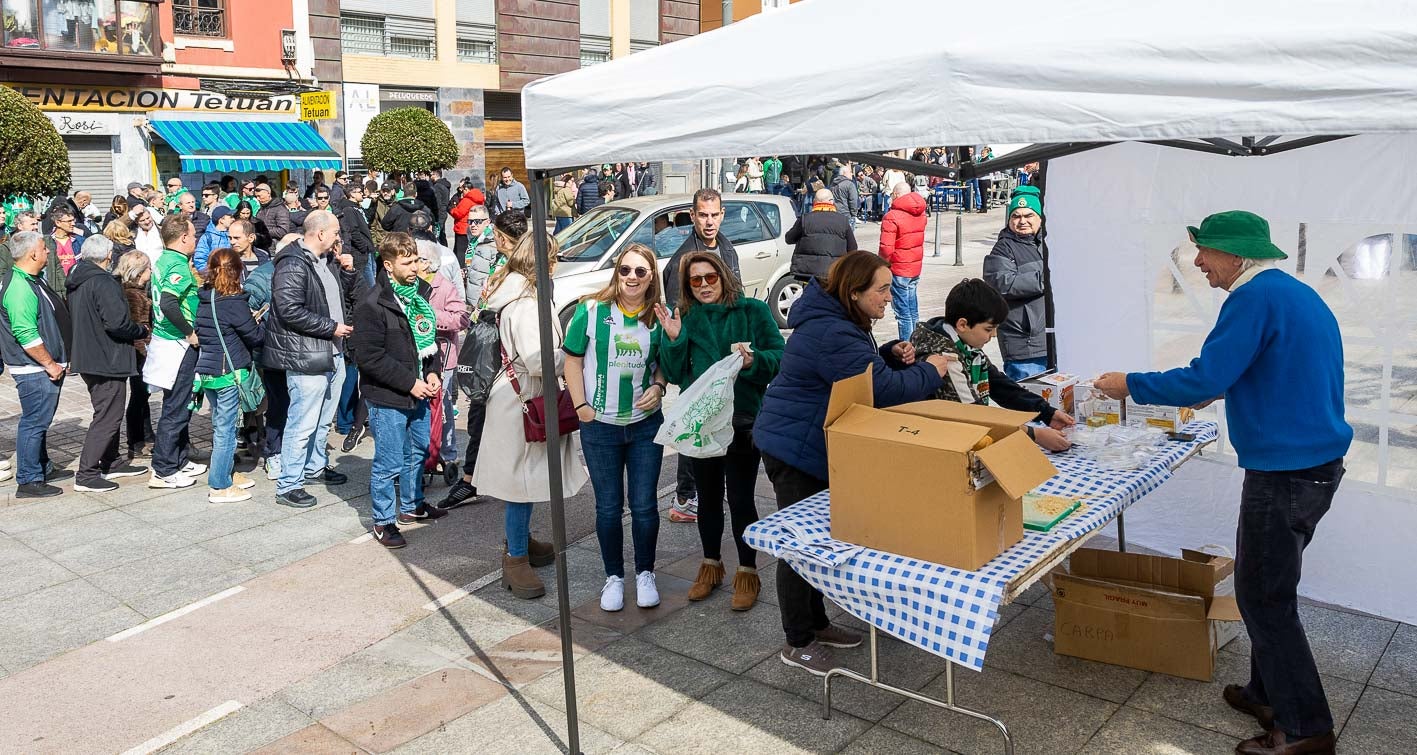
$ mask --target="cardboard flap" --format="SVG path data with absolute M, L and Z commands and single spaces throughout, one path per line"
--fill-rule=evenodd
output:
M 824 428 L 829 427 L 852 406 L 859 404 L 869 408 L 874 406 L 872 369 L 873 365 L 869 364 L 861 374 L 835 382 L 832 387 L 826 416 L 824 422 Z
M 1218 581 L 1232 574 L 1234 569 L 1234 562 L 1232 558 L 1203 551 L 1188 549 L 1181 549 L 1181 556 L 1183 560 L 1207 565 L 1212 567 L 1215 571 L 1215 580 Z
M 1016 430 L 1021 426 L 1037 418 L 1037 413 L 1009 410 L 993 406 L 961 403 L 943 400 L 928 400 L 889 407 L 888 411 L 913 414 L 944 420 L 982 425 L 993 430 L 1005 431 L 995 434 L 996 439 Z
M 1053 593 L 1057 604 L 1069 603 L 1103 611 L 1121 613 L 1161 620 L 1202 620 L 1206 613 L 1205 599 L 1198 596 L 1168 592 L 1163 590 L 1061 574 L 1053 574 Z
M 1010 497 L 1019 498 L 1058 473 L 1056 469 L 1034 442 L 1024 433 L 1014 433 L 977 452 L 976 456 Z
M 1233 562 L 1223 557 L 1205 556 L 1218 563 L 1205 562 L 1154 555 L 1089 548 L 1080 548 L 1069 557 L 1069 570 L 1073 575 L 1140 584 L 1153 585 L 1164 589 L 1209 597 L 1213 594 L 1215 586 L 1233 567 Z
M 831 434 L 844 433 L 890 443 L 898 443 L 965 454 L 988 433 L 986 429 L 976 425 L 944 421 L 874 409 L 857 403 L 849 407 L 831 425 Z
M 1242 621 L 1235 596 L 1217 596 L 1211 599 L 1210 605 L 1207 615 L 1207 619 L 1223 621 Z

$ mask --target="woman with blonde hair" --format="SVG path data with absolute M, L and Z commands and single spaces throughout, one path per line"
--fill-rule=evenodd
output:
M 637 606 L 648 609 L 659 604 L 654 565 L 659 525 L 656 491 L 664 448 L 653 441 L 664 419 L 659 407 L 667 386 L 657 364 L 661 329 L 656 316 L 662 289 L 655 253 L 641 244 L 630 244 L 617 258 L 609 284 L 577 304 L 564 339 L 566 383 L 581 423 L 582 447 L 595 494 L 597 535 L 606 576 L 600 603 L 602 611 L 620 611 L 624 604 L 624 571 L 622 515 L 628 493 L 635 564 Z
M 113 250 L 113 257 L 116 262 L 129 252 L 135 249 L 134 237 L 130 226 L 124 220 L 113 220 L 105 225 L 102 234 L 112 242 Z
M 555 351 L 556 375 L 543 375 L 538 296 L 551 294 L 537 290 L 534 233 L 545 232 L 536 229 L 523 235 L 507 257 L 507 262 L 488 279 L 486 310 L 496 315 L 506 368 L 497 376 L 488 396 L 484 437 L 495 441 L 481 446 L 472 481 L 479 493 L 504 500 L 507 550 L 504 555 L 501 584 L 519 598 L 530 599 L 546 594 L 544 585 L 531 566 L 554 563 L 554 547 L 530 538 L 531 503 L 549 501 L 549 453 L 560 454 L 564 495 L 571 496 L 580 491 L 588 477 L 578 458 L 580 443 L 575 433 L 561 436 L 558 448 L 548 449 L 548 443 L 525 440 L 524 403 L 544 394 L 544 381 L 559 381 L 563 365 L 562 338 L 556 319 L 552 321 L 553 342 L 546 345 Z M 548 236 L 549 255 L 546 263 L 554 269 L 559 246 Z M 546 407 L 547 422 L 558 421 L 555 403 Z

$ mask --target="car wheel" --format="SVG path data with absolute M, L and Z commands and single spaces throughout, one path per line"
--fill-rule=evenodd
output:
M 569 327 L 570 323 L 576 308 L 574 305 L 563 309 L 558 316 L 560 321 L 563 334 Z
M 804 288 L 802 283 L 790 275 L 785 275 L 772 288 L 768 301 L 774 318 L 779 328 L 786 328 L 791 305 L 802 295 Z

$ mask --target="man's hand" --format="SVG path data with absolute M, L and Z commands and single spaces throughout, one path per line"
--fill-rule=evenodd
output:
M 346 253 L 338 255 L 337 260 L 342 269 L 346 271 L 354 271 L 354 264 L 353 255 Z
M 901 341 L 892 347 L 891 351 L 900 361 L 907 365 L 911 365 L 915 363 L 916 358 L 915 349 L 913 345 L 907 341 Z
M 925 361 L 936 369 L 938 373 L 942 378 L 948 376 L 949 364 L 950 360 L 943 355 L 939 354 L 932 354 L 925 357 Z
M 1071 443 L 1063 433 L 1050 427 L 1035 427 L 1034 432 L 1034 439 L 1037 444 L 1048 450 L 1056 452 L 1066 451 L 1071 448 Z
M 1200 410 L 1206 408 L 1215 402 L 1224 399 L 1224 396 L 1217 396 L 1217 397 L 1201 402 L 1190 407 L 1195 410 Z
M 436 390 L 426 382 L 422 380 L 417 380 L 410 392 L 411 396 L 417 399 L 430 399 L 436 394 Z
M 1107 372 L 1098 377 L 1093 384 L 1095 389 L 1112 399 L 1117 400 L 1126 398 L 1130 395 L 1125 374 L 1120 372 Z
M 435 373 L 436 374 L 430 374 L 426 376 L 425 381 L 432 389 L 436 393 L 442 389 L 441 376 Z
M 185 338 L 186 342 L 192 346 L 195 347 L 199 346 L 199 340 L 197 335 L 194 330 L 194 332 L 188 334 Z
M 64 376 L 66 371 L 64 366 L 57 362 L 51 361 L 49 364 L 45 365 L 44 369 L 49 378 L 54 382 L 59 382 Z
M 346 337 L 352 334 L 353 330 L 352 326 L 345 324 L 338 324 L 334 332 L 334 337 Z
M 1074 426 L 1076 423 L 1075 419 L 1067 413 L 1062 411 L 1056 411 L 1049 423 L 1050 427 L 1056 430 L 1062 430 L 1068 427 Z

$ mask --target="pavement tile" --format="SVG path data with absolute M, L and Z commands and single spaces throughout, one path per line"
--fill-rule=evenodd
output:
M 37 500 L 23 499 L 0 507 L 0 532 L 16 535 L 40 529 L 110 509 L 108 503 L 86 496 L 68 493 L 54 498 Z M 7 495 L 14 492 L 14 487 L 8 487 Z
M 519 755 L 557 755 L 567 752 L 568 744 L 565 714 L 558 708 L 512 693 L 481 707 L 402 746 L 394 751 L 402 755 L 448 755 L 452 753 L 503 753 Z M 585 755 L 599 755 L 610 752 L 621 753 L 625 743 L 581 719 L 578 728 L 580 750 Z
M 348 708 L 322 718 L 321 722 L 332 731 L 370 752 L 384 753 L 450 722 L 507 694 L 507 689 L 467 669 L 448 668 L 434 671 L 370 697 Z
M 1370 680 L 1368 684 L 1392 691 L 1417 696 L 1417 627 L 1403 623 L 1398 628 Z
M 1338 752 L 1347 754 L 1411 752 L 1412 743 L 1417 740 L 1417 717 L 1413 716 L 1417 708 L 1417 697 L 1368 686 L 1342 730 L 1338 743 Z
M 1103 699 L 1118 703 L 1124 703 L 1147 677 L 1149 672 L 1055 654 L 1050 638 L 1054 628 L 1054 612 L 1031 607 L 991 636 L 985 659 L 986 668 L 997 668 Z
M 719 688 L 648 731 L 636 741 L 662 752 L 713 755 L 723 752 L 725 743 L 732 742 L 735 751 L 761 753 L 836 752 L 871 728 L 870 723 L 839 712 L 829 720 L 821 720 L 817 706 L 790 693 L 747 679 L 739 678 Z
M 457 655 L 396 634 L 348 657 L 341 661 L 282 690 L 280 696 L 282 700 L 313 719 L 320 719 L 435 670 L 454 665 L 458 659 Z
M 1080 755 L 1114 755 L 1118 753 L 1141 755 L 1175 755 L 1179 753 L 1224 753 L 1233 750 L 1238 741 L 1233 737 L 1128 707 L 1123 707 L 1115 713 L 1080 751 Z
M 89 575 L 88 580 L 94 585 L 151 618 L 241 583 L 253 576 L 254 572 L 199 546 L 194 545 Z
M 293 554 L 310 555 L 311 551 L 320 550 L 347 540 L 344 536 L 317 522 L 304 522 L 299 516 L 268 523 L 208 541 L 202 544 L 205 548 L 241 565 L 252 566 Z
M 256 499 L 233 503 L 215 504 L 206 501 L 204 489 L 200 492 L 151 499 L 123 507 L 122 511 L 199 543 L 297 515 L 294 510 Z
M 939 755 L 941 749 L 937 746 L 906 735 L 878 724 L 853 741 L 846 749 L 842 750 L 843 755 Z
M 691 603 L 674 614 L 639 631 L 639 638 L 735 674 L 743 673 L 780 649 L 783 635 L 780 613 L 771 605 L 758 605 L 746 612 L 735 612 L 730 609 L 730 594 L 717 590 L 705 600 Z
M 620 611 L 610 613 L 600 609 L 598 588 L 594 596 L 573 608 L 573 615 L 587 622 L 611 629 L 623 634 L 630 634 L 653 623 L 670 617 L 689 604 L 687 592 L 692 583 L 669 575 L 656 575 L 656 584 L 661 604 L 652 608 L 639 608 L 636 604 L 636 593 L 633 581 L 626 580 L 624 597 L 625 607 Z
M 583 720 L 623 740 L 631 740 L 732 678 L 729 674 L 629 636 L 608 645 L 595 655 L 575 665 L 579 714 Z M 561 674 L 551 673 L 523 689 L 526 696 L 560 709 L 564 707 L 564 689 Z
M 510 637 L 485 652 L 476 652 L 466 657 L 467 661 L 487 671 L 490 676 L 505 685 L 520 688 L 547 674 L 562 668 L 561 643 L 558 620 L 553 621 Z M 573 657 L 580 658 L 618 639 L 622 636 L 611 630 L 576 619 L 572 619 Z
M 541 601 L 523 601 L 507 595 L 508 604 L 504 605 L 483 600 L 484 590 L 479 592 L 429 614 L 401 632 L 398 636 L 445 650 L 450 657 L 461 657 L 489 649 L 506 639 L 555 617 L 557 613 L 554 604 L 548 605 Z
M 0 562 L 0 601 L 24 595 L 77 578 L 77 574 L 60 564 L 12 540 L 15 547 L 6 549 L 6 560 Z
M 1299 614 L 1320 674 L 1365 684 L 1381 659 L 1399 625 L 1395 622 L 1323 607 L 1300 603 Z M 1227 645 L 1224 651 L 1248 658 L 1250 647 L 1248 635 L 1242 631 L 1238 638 Z
M 576 606 L 593 598 L 597 600 L 607 577 L 599 550 L 568 548 L 565 556 L 569 589 L 570 606 Z M 546 585 L 546 595 L 538 599 L 555 608 L 558 598 L 555 567 L 549 566 L 535 570 Z M 631 605 L 630 596 L 633 592 L 633 577 L 626 580 L 626 604 Z M 662 596 L 665 591 L 662 577 L 658 585 Z M 633 560 L 627 560 L 627 570 L 633 571 Z
M 40 554 L 29 547 L 21 541 L 0 533 L 0 567 L 19 561 L 31 559 Z
M 987 669 L 983 672 L 955 669 L 955 703 L 1003 721 L 1013 739 L 1017 752 L 1072 753 L 1081 748 L 1118 708 L 1115 704 L 997 669 Z M 1002 733 L 993 724 L 914 701 L 907 701 L 882 721 L 886 726 L 961 753 L 998 753 L 1003 747 Z M 946 694 L 945 677 L 941 675 L 923 689 L 923 694 L 943 701 Z
M 1221 696 L 1225 684 L 1245 684 L 1249 677 L 1249 659 L 1235 654 L 1218 652 L 1213 680 L 1209 683 L 1152 673 L 1128 701 L 1126 705 L 1242 739 L 1254 736 L 1259 732 L 1254 719 L 1229 707 Z M 1341 722 L 1347 718 L 1362 692 L 1362 685 L 1325 675 L 1322 680 L 1335 722 Z
M 183 548 L 192 544 L 190 540 L 157 527 L 143 524 L 134 518 L 135 526 L 109 531 L 109 535 L 52 553 L 51 558 L 72 571 L 85 576 L 128 564 L 154 558 Z
M 36 551 L 48 555 L 91 543 L 111 536 L 115 533 L 141 528 L 145 524 L 140 520 L 116 509 L 105 508 L 91 513 L 57 519 L 47 522 L 45 526 L 9 533 Z M 56 506 L 62 499 L 51 499 Z
M 320 724 L 316 723 L 300 730 L 258 749 L 250 751 L 247 755 L 363 755 L 366 751 L 349 742 Z
M 266 745 L 314 724 L 310 718 L 277 696 L 273 696 L 249 704 L 232 714 L 160 750 L 161 755 L 207 755 L 211 753 L 240 753 Z
M 51 615 L 43 621 L 30 622 L 22 632 L 13 632 L 6 628 L 0 629 L 0 662 L 15 673 L 74 649 L 79 648 L 146 621 L 146 617 L 126 606 L 117 606 L 109 609 L 94 612 L 82 611 L 82 615 L 61 618 Z M 79 579 L 49 589 L 63 588 L 77 584 L 85 584 Z M 0 606 L 0 615 L 7 611 L 9 606 Z

